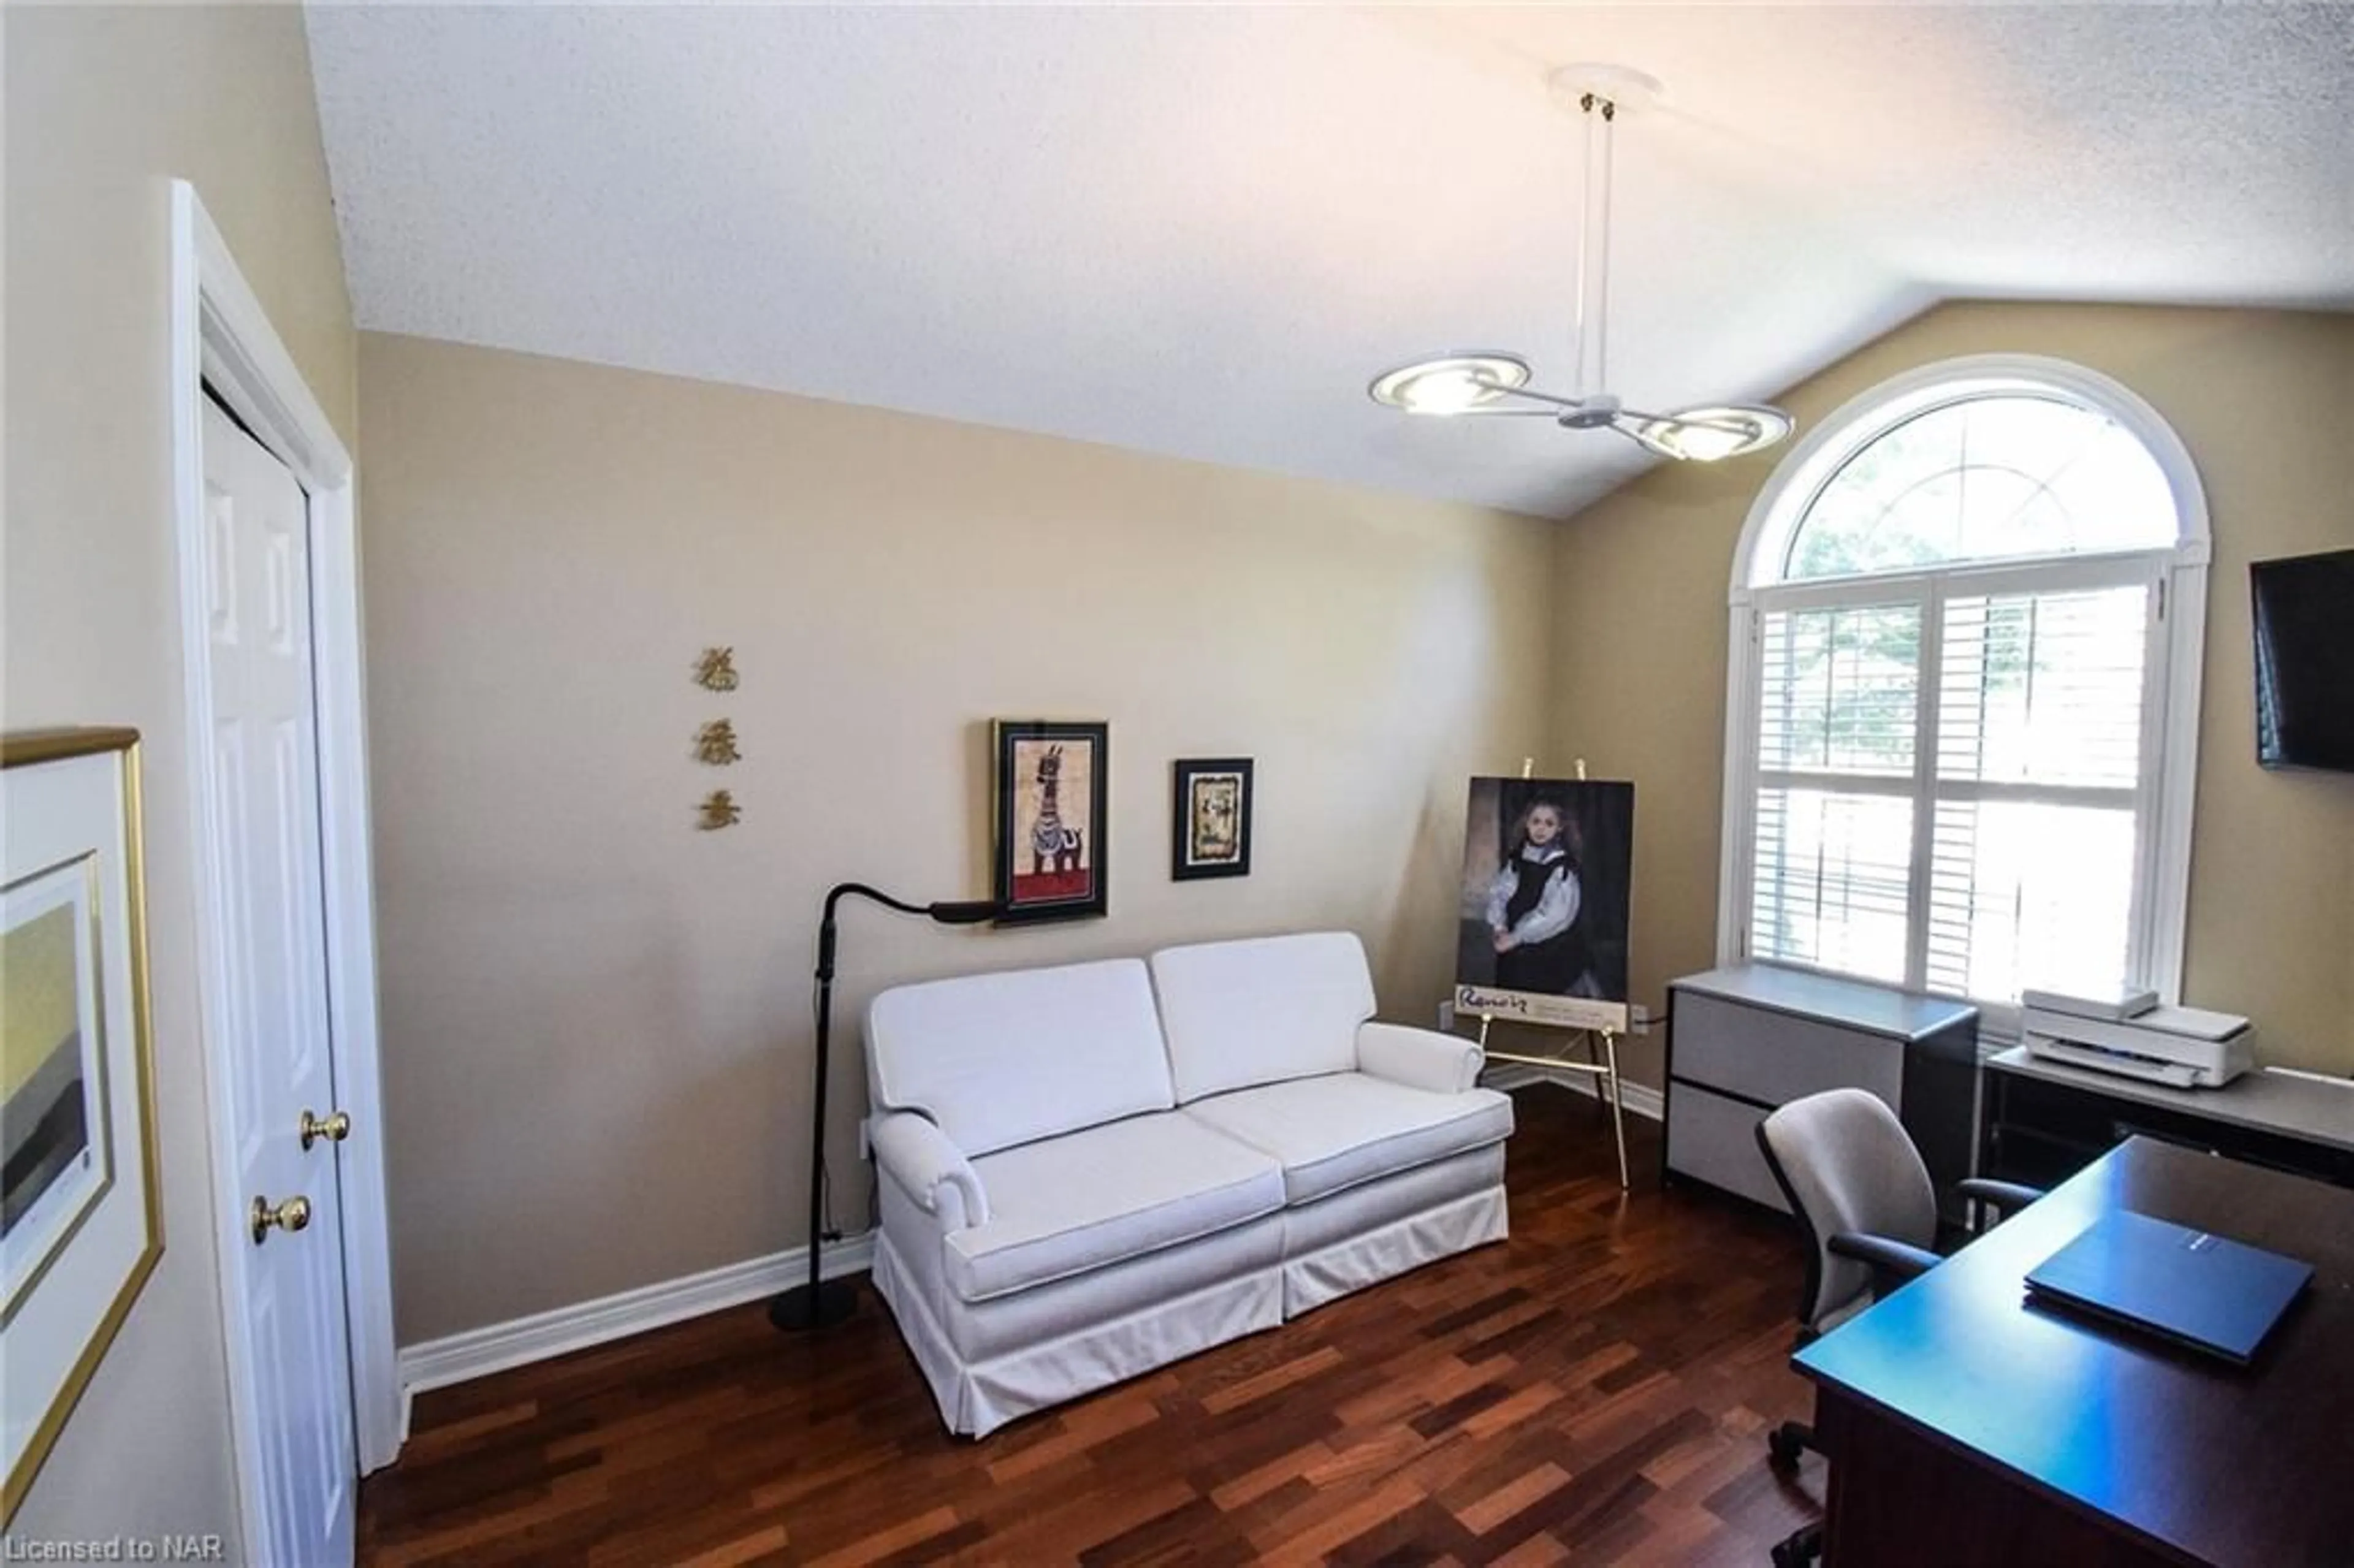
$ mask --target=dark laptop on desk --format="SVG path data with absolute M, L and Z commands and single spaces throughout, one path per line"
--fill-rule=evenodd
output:
M 2131 1212 L 2116 1211 L 2106 1214 L 2026 1276 L 2029 1300 L 2086 1313 L 2139 1329 L 2244 1366 L 2251 1361 L 2258 1346 L 2313 1275 L 2310 1266 L 2289 1257 Z

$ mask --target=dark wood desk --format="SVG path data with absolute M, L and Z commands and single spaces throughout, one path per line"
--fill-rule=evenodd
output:
M 1819 1436 L 1831 1464 L 1825 1536 L 1827 1568 L 1978 1563 L 2329 1565 L 2354 1563 L 2354 1192 L 2137 1138 L 2101 1157 L 2044 1199 L 1799 1353 L 1795 1365 L 1817 1383 Z M 2022 1277 L 2102 1213 L 2120 1207 L 2204 1229 L 2310 1261 L 2315 1280 L 2246 1370 L 2023 1304 Z

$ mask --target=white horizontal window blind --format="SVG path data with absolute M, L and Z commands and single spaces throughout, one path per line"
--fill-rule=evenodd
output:
M 2129 978 L 2140 847 L 2147 662 L 2156 598 L 2148 570 L 2126 564 L 2128 581 L 2040 590 L 1967 592 L 1937 575 L 1885 587 L 1913 595 L 1906 602 L 1859 602 L 1762 609 L 1757 623 L 1758 694 L 1748 944 L 1750 955 L 1982 1000 L 2014 1001 L 2026 986 L 2098 995 L 2121 991 Z
M 1905 603 L 1780 610 L 1764 615 L 1760 630 L 1762 676 L 1751 941 L 1753 954 L 1897 981 L 1905 979 L 1916 738 L 1920 694 L 1921 605 Z
M 1950 597 L 1944 605 L 1937 735 L 1939 779 L 1962 783 L 2133 790 L 2141 772 L 2141 709 L 2151 595 L 2146 585 L 2129 584 L 2083 590 Z
M 1929 990 L 2008 1001 L 2030 986 L 2096 997 L 2123 990 L 2128 976 L 2142 762 L 2145 668 L 2153 592 L 2142 584 L 2085 590 L 1950 598 L 1944 602 L 1935 814 L 1930 847 L 1924 981 Z
M 1757 809 L 1756 893 L 1753 915 L 1753 953 L 1899 983 L 1906 978 L 1909 863 L 1913 810 L 1910 800 L 1768 787 L 1760 789 Z

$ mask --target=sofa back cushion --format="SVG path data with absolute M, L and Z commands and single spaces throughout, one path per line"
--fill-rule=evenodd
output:
M 1330 932 L 1210 943 L 1160 950 L 1150 959 L 1179 1104 L 1237 1088 L 1355 1068 L 1357 1028 L 1373 1014 L 1374 998 L 1363 947 L 1352 932 Z
M 1146 968 L 1140 959 L 1125 959 L 983 974 L 892 988 L 875 996 L 866 1015 L 870 1098 L 875 1108 L 917 1111 L 934 1120 L 960 1151 L 972 1157 L 1128 1116 L 1172 1108 L 1172 1085 Z

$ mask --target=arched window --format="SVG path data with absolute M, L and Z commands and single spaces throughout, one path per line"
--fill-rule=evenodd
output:
M 1873 389 L 1835 413 L 1783 461 L 1754 505 L 1734 562 L 1720 959 L 1797 964 L 1978 1001 L 2000 1034 L 2023 989 L 2105 997 L 2147 986 L 2171 1001 L 2179 989 L 2208 542 L 2204 501 L 2189 455 L 2153 408 L 2107 377 L 2054 360 L 1985 355 L 1934 365 Z

